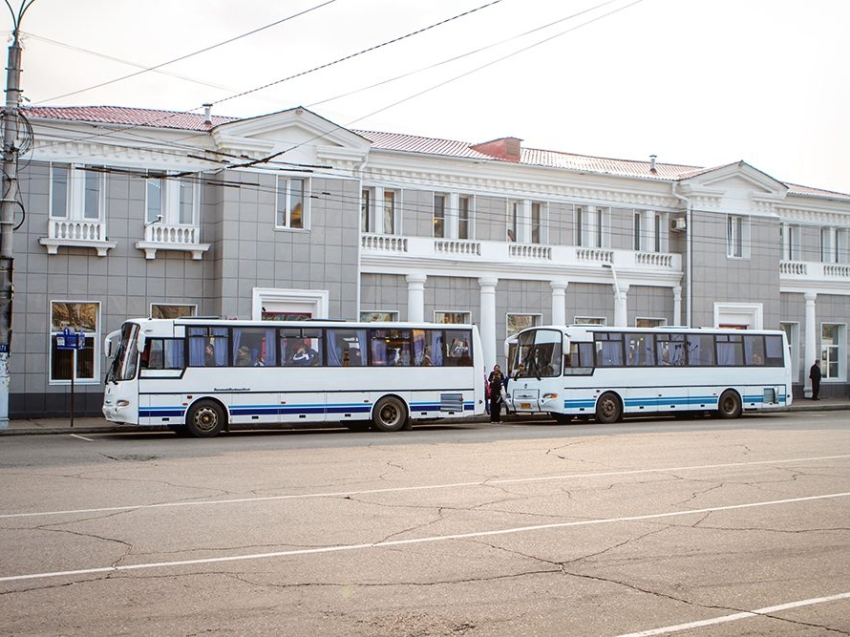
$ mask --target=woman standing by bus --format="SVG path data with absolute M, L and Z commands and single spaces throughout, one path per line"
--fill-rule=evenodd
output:
M 501 414 L 502 394 L 504 386 L 504 376 L 498 364 L 494 366 L 493 370 L 490 374 L 488 379 L 490 406 L 490 423 L 501 423 Z

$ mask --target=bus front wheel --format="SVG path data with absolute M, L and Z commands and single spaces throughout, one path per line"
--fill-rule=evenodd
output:
M 400 430 L 407 421 L 407 412 L 404 403 L 399 398 L 392 396 L 386 396 L 378 401 L 373 412 L 373 424 L 376 429 L 383 432 L 391 432 Z
M 225 422 L 225 415 L 220 405 L 210 400 L 203 400 L 193 405 L 189 411 L 186 424 L 189 431 L 194 437 L 215 437 L 222 429 Z
M 622 410 L 619 398 L 612 392 L 606 392 L 597 400 L 596 415 L 596 420 L 601 423 L 606 424 L 611 424 L 619 421 L 622 416 Z
M 726 419 L 731 419 L 740 417 L 742 410 L 741 398 L 736 391 L 730 389 L 723 392 L 719 400 L 718 407 L 718 413 L 721 418 Z

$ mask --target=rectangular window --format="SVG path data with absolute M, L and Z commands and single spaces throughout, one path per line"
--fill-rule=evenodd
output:
M 782 255 L 782 260 L 791 261 L 799 260 L 800 240 L 800 226 L 784 223 L 780 225 L 780 232 Z
M 717 347 L 717 364 L 720 366 L 740 366 L 744 364 L 745 355 L 744 340 L 743 335 L 736 334 L 732 335 L 716 335 Z M 758 337 L 758 340 L 751 338 L 749 342 L 750 350 L 747 357 L 748 364 L 757 366 L 764 365 L 763 337 Z
M 594 334 L 594 339 L 596 351 L 596 367 L 611 367 L 622 366 L 624 363 L 624 342 L 622 333 L 613 333 L 602 332 Z
M 469 324 L 471 321 L 469 312 L 460 312 L 434 311 L 434 322 L 438 324 Z
M 715 342 L 714 335 L 689 334 L 686 335 L 687 353 L 687 364 L 690 366 L 714 366 L 716 362 L 715 351 Z
M 308 189 L 308 180 L 299 178 L 286 178 L 278 176 L 277 180 L 276 203 L 276 216 L 275 223 L 277 228 L 284 229 L 304 229 L 309 227 L 307 215 Z
M 383 207 L 383 234 L 396 234 L 396 191 L 384 190 Z
M 517 201 L 509 201 L 508 204 L 507 221 L 506 234 L 508 242 L 513 242 L 517 241 L 517 237 L 519 220 L 519 211 L 521 203 Z
M 656 363 L 654 338 L 652 334 L 638 333 L 631 333 L 625 335 L 627 346 L 627 359 L 626 364 L 629 366 L 655 366 Z
M 686 361 L 685 346 L 685 338 L 684 334 L 658 334 L 656 337 L 656 351 L 658 364 L 662 366 L 684 366 Z
M 367 329 L 352 329 L 327 329 L 327 365 L 337 367 L 359 367 L 368 365 L 368 340 Z
M 239 367 L 254 367 L 275 366 L 277 362 L 276 339 L 276 328 L 233 327 L 232 331 L 231 344 L 233 365 Z
M 824 379 L 835 379 L 843 377 L 842 360 L 844 348 L 844 336 L 846 325 L 842 324 L 837 324 L 823 323 L 821 331 L 821 364 L 822 374 Z
M 294 327 L 280 329 L 280 342 L 281 364 L 285 366 L 312 367 L 321 366 L 324 347 L 323 333 L 322 329 L 306 327 L 302 328 Z M 328 351 L 328 365 L 341 366 L 343 352 L 332 347 Z M 328 338 L 333 343 L 335 330 L 328 330 Z
M 438 238 L 445 238 L 446 203 L 447 196 L 440 194 L 436 194 L 434 197 L 433 220 L 433 237 Z
M 151 318 L 160 319 L 173 319 L 185 317 L 191 317 L 197 315 L 197 305 L 163 304 L 151 304 L 150 314 Z
M 744 216 L 730 215 L 727 218 L 727 257 L 732 258 L 749 258 L 748 236 L 749 228 L 748 220 Z
M 634 212 L 634 240 L 633 249 L 636 251 L 641 251 L 641 222 L 642 214 L 639 212 Z
M 179 205 L 178 222 L 182 225 L 192 225 L 196 223 L 194 218 L 195 210 L 194 200 L 195 196 L 195 184 L 193 180 L 183 178 L 179 182 Z
M 50 217 L 56 219 L 67 219 L 75 221 L 97 221 L 103 218 L 105 203 L 105 174 L 101 169 L 55 164 L 50 165 Z
M 605 229 L 605 224 L 607 220 L 605 211 L 602 207 L 588 206 L 586 207 L 578 206 L 575 210 L 576 245 L 581 247 L 596 248 L 606 247 L 607 239 Z
M 391 322 L 398 321 L 398 312 L 392 311 L 364 311 L 360 313 L 360 322 Z
M 51 165 L 51 213 L 51 217 L 56 218 L 68 218 L 69 187 L 69 167 L 56 165 Z
M 223 367 L 229 365 L 230 344 L 230 336 L 229 329 L 225 327 L 207 326 L 191 326 L 186 329 L 189 342 L 189 365 L 200 367 Z
M 165 198 L 165 180 L 161 178 L 148 178 L 146 181 L 146 223 L 150 224 L 160 222 L 164 222 Z
M 541 317 L 539 314 L 507 314 L 506 321 L 507 338 L 522 330 L 538 325 L 540 321 Z
M 379 329 L 370 331 L 371 339 L 370 349 L 371 355 L 370 365 L 383 367 L 392 366 L 412 366 L 414 361 L 413 350 L 413 337 L 412 330 L 406 329 Z
M 182 370 L 185 366 L 185 343 L 183 339 L 148 338 L 145 342 L 145 347 L 141 357 L 140 365 L 144 376 L 144 370 Z
M 471 204 L 470 197 L 460 197 L 458 201 L 459 208 L 458 211 L 458 238 L 462 240 L 467 240 L 471 239 Z
M 370 223 L 371 205 L 371 191 L 368 189 L 363 189 L 361 195 L 361 232 L 369 234 L 371 225 Z
M 575 316 L 573 323 L 575 325 L 596 325 L 603 326 L 607 324 L 607 319 L 602 317 L 591 317 Z
M 635 327 L 644 328 L 649 328 L 662 327 L 667 325 L 667 320 L 663 318 L 636 318 Z
M 536 244 L 540 244 L 542 235 L 542 204 L 538 202 L 532 202 L 531 207 L 531 243 Z
M 63 384 L 71 381 L 73 375 L 74 382 L 99 382 L 99 328 L 99 304 L 95 302 L 75 302 L 55 301 L 51 304 L 51 353 L 49 382 Z M 85 348 L 78 350 L 59 349 L 57 337 L 62 334 L 65 328 L 75 333 L 85 334 Z M 73 363 L 76 357 L 76 369 Z

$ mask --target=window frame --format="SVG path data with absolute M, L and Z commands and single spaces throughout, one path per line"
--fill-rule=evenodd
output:
M 750 231 L 751 221 L 749 216 L 734 214 L 727 214 L 726 219 L 726 230 L 727 258 L 732 259 L 750 259 Z
M 275 185 L 275 206 L 274 229 L 278 231 L 310 231 L 310 205 L 311 181 L 309 177 L 302 177 L 277 175 Z M 293 200 L 294 184 L 300 184 L 300 191 L 297 202 Z M 293 219 L 296 215 L 296 210 L 300 202 L 299 225 L 293 225 Z
M 106 173 L 90 165 L 54 163 L 49 163 L 49 195 L 48 214 L 50 219 L 72 222 L 83 222 L 98 223 L 104 221 L 106 208 Z M 65 177 L 62 189 L 64 193 L 64 201 L 62 206 L 64 214 L 56 215 L 58 188 L 57 178 L 59 170 L 63 172 Z M 88 196 L 90 182 L 97 185 L 94 203 L 96 215 L 92 216 L 88 214 L 90 209 Z
M 63 300 L 55 299 L 48 302 L 49 321 L 48 345 L 49 359 L 47 368 L 48 386 L 66 386 L 72 383 L 71 377 L 65 378 L 54 378 L 55 367 L 61 363 L 56 360 L 57 356 L 76 356 L 76 367 L 71 369 L 74 384 L 87 385 L 100 385 L 101 363 L 101 305 L 100 301 L 78 300 Z M 55 311 L 59 305 L 78 305 L 91 307 L 83 321 L 90 320 L 94 322 L 93 329 L 84 329 L 92 325 L 72 325 L 65 321 L 61 324 L 57 324 L 57 316 Z M 85 336 L 86 341 L 84 350 L 59 350 L 56 345 L 56 337 L 62 333 L 64 327 L 68 327 L 77 332 L 82 332 Z M 79 376 L 79 368 L 89 362 L 92 371 L 90 376 Z M 84 359 L 80 357 L 84 351 Z

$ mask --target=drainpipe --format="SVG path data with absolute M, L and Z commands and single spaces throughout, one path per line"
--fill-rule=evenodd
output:
M 693 296 L 692 285 L 692 216 L 692 207 L 690 199 L 676 193 L 678 182 L 672 182 L 672 195 L 676 198 L 685 203 L 686 207 L 686 273 L 686 287 L 687 291 L 686 298 L 686 319 L 685 323 L 688 328 L 692 325 L 692 300 Z

